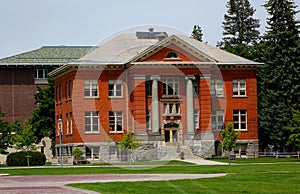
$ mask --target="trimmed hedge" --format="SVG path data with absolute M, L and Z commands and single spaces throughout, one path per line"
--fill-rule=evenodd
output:
M 32 166 L 38 166 L 45 165 L 46 161 L 46 158 L 44 154 L 40 152 L 25 151 L 21 151 L 19 152 L 11 153 L 7 156 L 6 163 L 9 166 L 27 166 L 27 159 L 29 155 L 29 165 Z

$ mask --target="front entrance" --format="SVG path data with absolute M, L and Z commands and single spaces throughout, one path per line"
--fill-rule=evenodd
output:
M 178 142 L 178 135 L 177 130 L 178 132 L 177 128 L 168 128 L 163 130 L 165 130 L 165 142 L 168 143 L 173 143 Z
M 164 127 L 164 132 L 166 145 L 171 144 L 178 142 L 179 136 L 178 129 L 179 125 L 175 123 L 172 122 L 172 123 L 165 124 Z

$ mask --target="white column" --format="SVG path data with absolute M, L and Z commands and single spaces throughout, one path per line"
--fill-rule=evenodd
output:
M 187 133 L 190 134 L 194 134 L 194 96 L 193 92 L 194 88 L 193 89 L 193 84 L 192 80 L 196 78 L 192 75 L 193 76 L 186 76 L 187 81 L 186 92 L 186 100 L 187 124 Z
M 152 130 L 152 135 L 159 135 L 159 110 L 158 93 L 158 80 L 161 78 L 158 76 L 153 76 L 151 77 L 152 83 L 152 97 L 151 112 Z

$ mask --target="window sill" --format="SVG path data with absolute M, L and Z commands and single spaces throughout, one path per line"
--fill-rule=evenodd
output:
M 86 97 L 85 95 L 84 99 L 86 100 L 95 99 L 100 99 L 100 97 L 99 96 L 91 97 Z
M 212 94 L 211 96 L 214 98 L 225 98 L 225 96 L 223 95 L 218 95 Z
M 107 98 L 112 99 L 123 99 L 125 97 L 121 96 L 110 96 Z
M 234 129 L 235 131 L 242 132 L 248 132 L 248 130 L 246 129 Z
M 113 131 L 109 131 L 109 134 L 123 134 L 125 132 L 121 131 L 116 131 L 118 132 Z
M 234 95 L 233 94 L 232 98 L 248 98 L 248 96 L 244 95 L 246 96 Z
M 84 132 L 85 135 L 93 135 L 100 134 L 100 132 L 98 131 L 96 132 Z

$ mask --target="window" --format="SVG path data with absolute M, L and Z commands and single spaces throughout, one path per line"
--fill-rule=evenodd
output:
M 62 102 L 62 85 L 60 83 L 59 88 L 59 102 Z
M 151 97 L 152 95 L 152 80 L 147 81 L 145 83 L 146 95 L 147 97 Z
M 168 77 L 170 78 L 164 78 L 163 81 L 163 95 L 178 95 L 179 91 L 179 83 L 178 78 Z
M 85 148 L 86 158 L 93 159 L 99 159 L 100 146 L 99 148 L 99 146 L 91 147 L 86 146 Z
M 173 51 L 169 52 L 166 56 L 166 58 L 178 58 L 178 55 L 174 52 Z
M 69 120 L 70 118 L 69 125 L 69 131 L 71 135 L 73 132 L 73 116 L 71 111 L 70 114 L 70 116 Z
M 122 97 L 122 80 L 109 80 L 108 85 L 109 83 L 109 92 L 108 90 L 109 94 L 108 94 L 109 96 L 110 97 Z
M 35 69 L 34 74 L 34 78 L 37 79 L 47 79 L 48 75 L 48 69 Z
M 237 130 L 247 130 L 247 111 L 245 110 L 233 110 L 233 115 L 234 125 L 234 129 Z
M 198 96 L 199 94 L 199 81 L 197 78 L 194 80 L 193 81 L 194 95 Z
M 215 110 L 217 111 L 212 111 L 211 122 L 212 130 L 215 131 L 221 131 L 223 129 L 224 119 L 224 111 L 222 110 Z
M 73 88 L 72 84 L 72 80 L 69 80 L 69 93 L 68 91 L 69 95 L 69 99 L 73 98 L 72 97 L 72 86 Z
M 232 80 L 233 86 L 233 96 L 246 96 L 246 80 L 244 79 L 234 79 Z
M 120 111 L 109 111 L 109 131 L 112 133 L 121 133 L 123 132 L 122 125 L 123 127 L 123 123 L 122 112 Z
M 65 90 L 66 100 L 70 99 L 69 98 L 69 83 L 67 80 L 65 83 Z
M 164 103 L 163 106 L 164 115 L 179 115 L 180 113 L 180 104 L 178 103 L 173 102 L 175 103 Z
M 199 110 L 195 109 L 197 110 L 194 110 L 194 129 L 198 129 L 199 127 Z
M 150 121 L 151 117 L 151 110 L 147 109 L 149 110 L 146 110 L 146 129 L 151 129 L 151 119 Z
M 98 97 L 98 81 L 96 80 L 85 80 L 84 83 L 84 96 L 87 97 Z
M 69 134 L 70 130 L 70 129 L 69 126 L 70 128 L 69 121 L 69 116 L 67 112 L 66 114 L 66 128 L 67 130 L 66 134 Z
M 211 95 L 220 96 L 218 97 L 223 96 L 224 96 L 223 87 L 223 80 L 221 79 L 212 79 L 210 80 L 210 84 L 211 88 L 210 86 Z
M 85 132 L 88 133 L 98 132 L 99 130 L 99 126 L 98 122 L 99 124 L 98 112 L 92 111 L 90 112 L 85 112 Z

